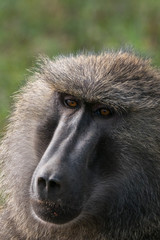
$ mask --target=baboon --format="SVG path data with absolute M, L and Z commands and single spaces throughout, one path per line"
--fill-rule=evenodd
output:
M 1 189 L 5 192 L 6 202 L 0 216 L 0 240 L 7 240 L 107 240 L 160 240 L 160 75 L 159 70 L 152 66 L 149 60 L 141 58 L 132 52 L 120 50 L 100 53 L 85 53 L 58 57 L 52 60 L 43 56 L 38 62 L 29 80 L 16 97 L 13 112 L 9 121 L 7 130 L 0 147 L 1 171 Z

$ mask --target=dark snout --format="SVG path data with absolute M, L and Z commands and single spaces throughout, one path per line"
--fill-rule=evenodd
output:
M 69 122 L 62 119 L 59 124 L 50 143 L 43 156 L 33 176 L 31 195 L 32 195 L 32 205 L 35 212 L 39 217 L 46 221 L 50 221 L 56 223 L 63 223 L 72 219 L 79 215 L 87 198 L 88 190 L 89 173 L 88 167 L 93 158 L 93 154 L 97 140 L 97 135 L 96 131 L 93 131 L 93 126 L 85 126 L 82 116 L 77 123 L 77 119 Z M 47 217 L 46 214 L 46 209 L 47 211 Z

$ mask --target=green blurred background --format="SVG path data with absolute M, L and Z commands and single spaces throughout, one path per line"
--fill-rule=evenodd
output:
M 108 48 L 117 48 L 125 46 L 133 46 L 136 51 L 140 52 L 142 55 L 152 57 L 155 65 L 160 65 L 160 1 L 158 0 L 104 0 L 12 0 L 0 0 L 0 136 L 5 125 L 5 117 L 9 114 L 12 97 L 10 97 L 24 82 L 24 80 L 28 74 L 26 70 L 32 67 L 36 58 L 39 53 L 46 54 L 51 57 L 60 54 L 67 54 L 71 52 L 77 52 L 81 50 L 97 51 L 104 50 Z

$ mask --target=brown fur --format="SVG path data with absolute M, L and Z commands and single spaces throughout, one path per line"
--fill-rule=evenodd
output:
M 0 240 L 7 240 L 11 239 L 46 240 L 137 240 L 141 239 L 146 240 L 158 240 L 160 231 L 160 126 L 160 76 L 159 71 L 151 66 L 149 62 L 127 52 L 120 51 L 118 52 L 103 53 L 99 55 L 94 54 L 90 54 L 65 57 L 59 57 L 52 61 L 47 58 L 40 60 L 36 71 L 25 86 L 16 97 L 16 102 L 5 137 L 3 139 L 0 148 L 0 157 L 2 172 L 1 181 L 7 197 L 7 203 L 0 215 Z M 124 111 L 130 113 L 138 113 L 127 118 L 126 123 L 127 128 L 116 132 L 116 136 L 123 144 L 123 148 L 121 156 L 127 147 L 137 144 L 137 151 L 145 153 L 146 149 L 152 157 L 153 161 L 153 168 L 149 169 L 156 192 L 152 201 L 153 216 L 149 219 L 145 219 L 146 228 L 143 221 L 141 232 L 130 229 L 122 230 L 121 226 L 117 218 L 117 222 L 115 232 L 104 234 L 103 225 L 94 221 L 88 222 L 87 218 L 82 221 L 76 221 L 65 226 L 58 227 L 51 224 L 44 224 L 33 217 L 30 210 L 29 195 L 29 187 L 33 172 L 37 165 L 38 161 L 35 151 L 35 147 L 37 122 L 45 118 L 51 114 L 52 110 L 52 96 L 55 91 L 65 92 L 90 102 L 98 102 L 103 103 L 115 108 L 119 112 Z M 139 130 L 143 124 L 143 133 Z M 130 161 L 127 166 L 123 166 L 123 168 L 129 167 Z

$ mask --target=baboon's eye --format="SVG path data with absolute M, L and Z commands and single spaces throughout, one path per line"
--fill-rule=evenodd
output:
M 101 108 L 96 110 L 96 114 L 98 114 L 100 116 L 106 117 L 111 115 L 111 111 L 107 108 Z
M 111 115 L 111 111 L 109 109 L 105 108 L 102 108 L 98 110 L 99 114 L 103 116 L 107 116 Z
M 93 107 L 93 111 L 96 115 L 104 117 L 108 117 L 112 115 L 113 113 L 113 111 L 109 108 L 105 106 L 101 105 L 97 106 L 96 105 Z
M 77 108 L 79 105 L 78 100 L 75 99 L 71 96 L 65 96 L 64 99 L 64 103 L 66 107 L 73 108 Z
M 74 107 L 73 108 L 77 107 L 78 103 L 74 100 L 68 99 L 69 100 L 65 100 L 65 104 L 70 107 Z

